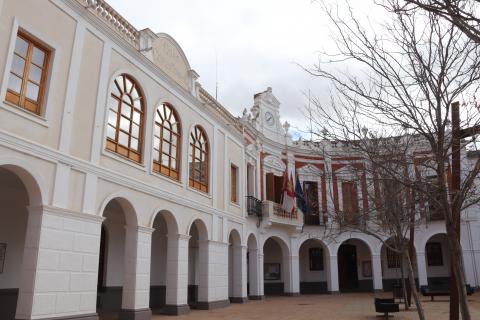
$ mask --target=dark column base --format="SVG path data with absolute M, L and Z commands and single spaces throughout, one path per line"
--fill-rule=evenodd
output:
M 285 296 L 289 296 L 293 297 L 300 296 L 300 293 L 298 292 L 285 292 L 284 294 Z
M 261 295 L 262 296 L 252 295 L 247 297 L 249 298 L 247 299 L 252 300 L 264 300 L 265 298 L 265 296 Z
M 244 303 L 248 301 L 248 297 L 231 297 L 229 298 L 230 302 L 231 303 Z
M 169 315 L 182 315 L 187 314 L 190 312 L 190 308 L 189 305 L 166 305 L 161 309 L 160 313 L 162 314 Z
M 203 310 L 209 310 L 226 307 L 230 304 L 229 300 L 220 300 L 222 301 L 204 302 L 198 302 L 196 305 L 196 309 Z
M 381 293 L 385 291 L 382 289 L 376 289 L 375 288 L 374 293 Z
M 99 320 L 99 318 L 97 314 L 85 314 L 83 315 L 79 315 L 62 317 L 58 317 L 46 318 L 46 320 Z M 15 319 L 18 320 L 23 320 L 21 319 Z
M 151 318 L 152 314 L 150 309 L 130 310 L 128 310 L 122 309 L 120 313 L 119 318 L 121 320 L 151 320 Z
M 329 291 L 328 293 L 332 295 L 340 295 L 340 291 Z

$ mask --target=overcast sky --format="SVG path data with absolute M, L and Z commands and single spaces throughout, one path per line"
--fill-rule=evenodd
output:
M 200 76 L 199 81 L 206 90 L 215 96 L 216 70 L 216 60 L 218 67 L 218 99 L 233 115 L 241 115 L 242 109 L 252 107 L 254 94 L 263 91 L 270 86 L 281 103 L 281 111 L 282 121 L 287 120 L 295 127 L 304 128 L 306 122 L 300 111 L 308 102 L 304 94 L 311 90 L 313 95 L 328 97 L 328 84 L 310 76 L 297 65 L 299 64 L 309 67 L 316 63 L 318 50 L 332 50 L 329 27 L 318 3 L 307 0 L 244 0 L 240 1 L 202 0 L 177 0 L 173 1 L 159 0 L 109 0 L 108 2 L 138 29 L 149 28 L 156 32 L 165 32 L 175 38 L 185 52 L 191 66 Z M 364 10 L 366 6 L 371 6 L 371 0 L 353 2 Z

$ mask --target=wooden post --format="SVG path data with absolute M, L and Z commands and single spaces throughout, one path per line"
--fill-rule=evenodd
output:
M 459 102 L 454 102 L 451 107 L 452 135 L 452 179 L 451 202 L 452 218 L 455 224 L 455 227 L 458 239 L 460 242 L 460 214 L 458 206 L 455 205 L 453 201 L 457 194 L 460 188 L 461 181 L 460 172 L 461 174 L 460 153 L 460 129 Z M 450 296 L 450 320 L 459 320 L 459 298 L 455 275 L 453 268 L 451 266 Z M 451 259 L 457 259 L 457 257 L 452 255 Z

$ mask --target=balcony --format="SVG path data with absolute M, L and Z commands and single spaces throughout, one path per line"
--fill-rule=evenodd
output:
M 262 217 L 262 201 L 258 199 L 253 196 L 247 196 L 246 198 L 247 206 L 247 210 L 248 216 L 251 216 Z
M 266 218 L 267 224 L 280 224 L 290 226 L 297 228 L 301 228 L 303 224 L 303 214 L 299 209 L 295 212 L 288 212 L 282 209 L 281 205 L 272 201 L 265 200 L 262 204 L 263 217 Z

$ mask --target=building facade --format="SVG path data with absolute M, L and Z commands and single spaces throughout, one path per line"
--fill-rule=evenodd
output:
M 170 35 L 135 28 L 103 0 L 0 0 L 0 195 L 0 319 L 96 319 L 103 314 L 119 313 L 122 319 L 149 319 L 153 310 L 168 314 L 183 314 L 192 308 L 207 309 L 264 297 L 268 294 L 297 294 L 388 290 L 399 276 L 398 265 L 378 239 L 356 232 L 340 233 L 334 238 L 324 237 L 324 230 L 331 217 L 330 212 L 352 208 L 358 211 L 372 205 L 363 184 L 343 180 L 350 155 L 339 151 L 335 157 L 320 156 L 307 144 L 292 141 L 285 125 L 280 124 L 279 103 L 270 88 L 254 96 L 253 107 L 241 117 L 234 117 L 203 88 L 178 43 Z M 450 267 L 443 221 L 430 221 L 417 229 L 414 244 L 417 261 L 416 274 L 420 285 L 448 280 Z M 462 245 L 467 283 L 479 288 L 480 266 L 480 227 L 477 211 L 465 213 L 462 223 Z M 283 211 L 279 205 L 283 192 L 285 171 L 295 180 L 297 176 L 309 201 L 308 213 Z

